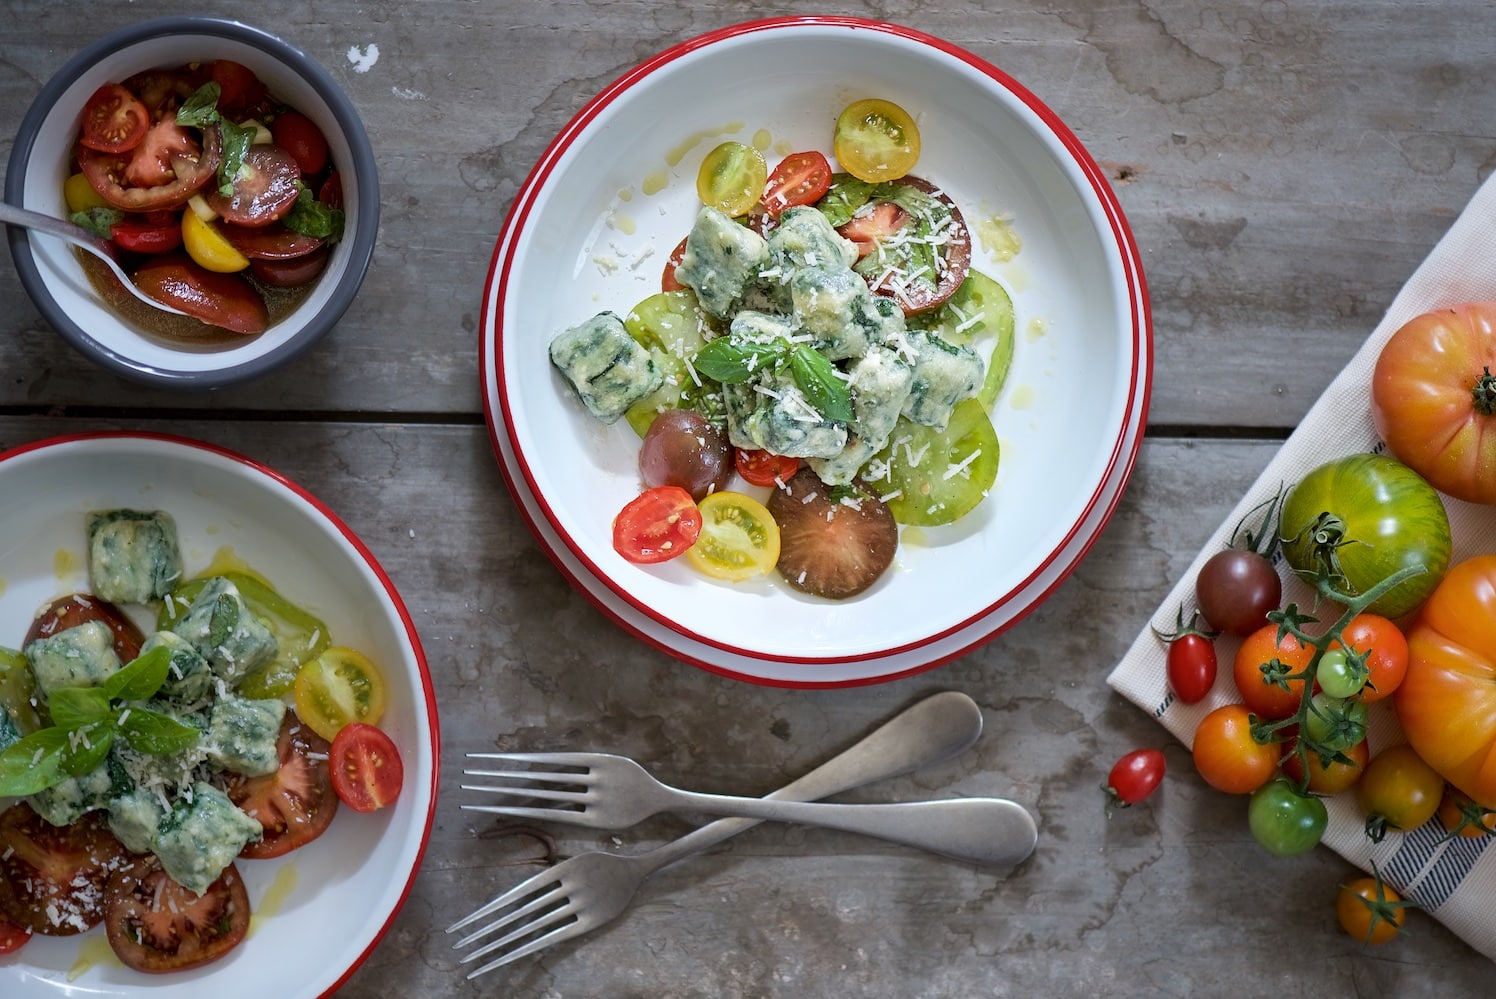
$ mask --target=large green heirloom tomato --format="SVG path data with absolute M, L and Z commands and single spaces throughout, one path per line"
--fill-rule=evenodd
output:
M 1420 475 L 1391 457 L 1374 454 L 1356 454 L 1330 461 L 1309 473 L 1289 492 L 1283 507 L 1280 528 L 1283 553 L 1290 566 L 1311 585 L 1327 570 L 1338 589 L 1356 597 L 1398 571 L 1413 567 L 1423 569 L 1379 597 L 1366 610 L 1393 619 L 1416 609 L 1438 584 L 1450 563 L 1451 537 L 1447 514 L 1438 493 Z

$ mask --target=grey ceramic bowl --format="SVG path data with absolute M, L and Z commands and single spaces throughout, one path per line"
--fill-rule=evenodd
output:
M 310 348 L 337 323 L 353 300 L 371 260 L 378 228 L 379 202 L 377 169 L 369 139 L 354 107 L 324 67 L 292 45 L 260 29 L 232 20 L 195 16 L 174 16 L 143 22 L 101 38 L 75 55 L 43 87 L 22 121 L 9 159 L 4 191 L 7 203 L 65 218 L 63 189 L 84 103 L 98 87 L 144 70 L 226 58 L 251 68 L 275 96 L 310 117 L 325 134 L 342 183 L 346 228 L 315 288 L 297 308 L 260 335 L 227 345 L 200 347 L 167 342 L 132 326 L 108 308 L 94 291 L 72 249 L 54 237 L 11 228 L 9 246 L 22 284 L 44 317 L 74 348 L 105 368 L 136 382 L 186 389 L 214 389 L 260 376 Z

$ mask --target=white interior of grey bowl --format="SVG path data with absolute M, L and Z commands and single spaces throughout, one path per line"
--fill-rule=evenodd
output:
M 188 998 L 202 995 L 202 979 L 239 981 L 238 991 L 255 992 L 290 979 L 317 995 L 350 967 L 400 902 L 422 845 L 431 796 L 432 739 L 418 661 L 390 595 L 357 549 L 310 505 L 282 484 L 218 454 L 161 441 L 105 438 L 49 447 L 0 462 L 0 645 L 18 646 L 35 611 L 56 595 L 87 587 L 83 514 L 88 510 L 124 506 L 167 509 L 177 521 L 188 572 L 202 571 L 225 548 L 270 579 L 286 597 L 322 618 L 335 642 L 363 650 L 380 666 L 390 686 L 389 707 L 381 725 L 398 745 L 405 767 L 406 787 L 396 806 L 365 816 L 342 808 L 323 837 L 277 860 L 239 862 L 253 906 L 262 906 L 247 942 L 224 959 L 198 971 L 155 977 L 131 972 L 112 960 L 80 960 L 81 938 L 35 938 L 15 962 L 0 967 L 0 994 L 11 994 L 7 976 L 33 968 L 56 974 L 79 972 L 68 987 L 105 996 L 149 983 L 152 995 Z
M 926 45 L 877 33 L 801 28 L 735 37 L 685 55 L 643 79 L 602 112 L 557 159 L 511 247 L 515 262 L 502 306 L 502 352 L 511 434 L 557 529 L 612 587 L 642 611 L 715 645 L 771 656 L 869 655 L 912 644 L 980 615 L 1022 588 L 1079 524 L 1109 469 L 1126 421 L 1132 378 L 1132 302 L 1109 223 L 1077 164 L 1032 110 L 984 74 Z M 657 288 L 665 257 L 688 228 L 698 206 L 693 181 L 702 155 L 723 138 L 748 142 L 761 129 L 771 136 L 770 161 L 792 149 L 817 148 L 829 154 L 835 116 L 851 100 L 869 95 L 891 99 L 917 115 L 925 149 L 915 171 L 950 191 L 971 221 L 1006 214 L 1025 245 L 1008 265 L 978 254 L 977 265 L 1008 287 L 1018 312 L 1018 356 L 993 418 L 1004 451 L 997 486 L 978 510 L 950 527 L 907 530 L 893 569 L 866 594 L 838 605 L 802 596 L 774 578 L 737 584 L 715 582 L 679 562 L 641 568 L 623 561 L 610 547 L 611 518 L 638 492 L 637 439 L 625 423 L 605 427 L 591 419 L 548 362 L 547 345 L 557 332 L 605 308 L 623 314 Z M 685 151 L 673 168 L 666 155 Z
M 341 170 L 347 226 L 343 240 L 335 246 L 323 275 L 307 298 L 291 313 L 260 336 L 232 346 L 204 348 L 165 343 L 127 324 L 105 305 L 92 288 L 71 247 L 54 238 L 34 233 L 29 240 L 38 271 L 49 292 L 85 334 L 120 356 L 155 369 L 186 372 L 209 371 L 241 364 L 272 353 L 296 336 L 330 299 L 341 275 L 346 271 L 356 231 L 359 201 L 350 148 L 329 106 L 299 75 L 264 50 L 236 40 L 214 35 L 180 35 L 152 38 L 106 56 L 83 73 L 64 92 L 39 129 L 26 167 L 23 207 L 66 218 L 63 187 L 83 105 L 98 87 L 144 70 L 223 58 L 240 62 L 255 72 L 274 96 L 312 118 L 328 140 L 332 160 Z

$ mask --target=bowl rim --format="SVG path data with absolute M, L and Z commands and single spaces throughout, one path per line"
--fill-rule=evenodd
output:
M 291 340 L 276 350 L 227 367 L 207 370 L 184 370 L 138 361 L 98 340 L 76 323 L 50 292 L 32 253 L 29 230 L 9 226 L 8 243 L 21 283 L 45 320 L 80 353 L 112 372 L 134 382 L 177 389 L 209 389 L 230 386 L 262 375 L 308 350 L 338 323 L 353 301 L 367 273 L 376 241 L 380 208 L 378 169 L 369 137 L 355 106 L 327 70 L 302 50 L 268 31 L 235 19 L 202 15 L 170 15 L 135 23 L 94 40 L 66 61 L 45 83 L 22 118 L 7 165 L 4 198 L 10 204 L 23 208 L 25 169 L 42 126 L 64 91 L 84 72 L 108 55 L 139 43 L 174 34 L 220 37 L 255 47 L 280 60 L 301 76 L 328 106 L 345 134 L 359 188 L 359 201 L 345 278 L 333 291 L 324 305 Z
M 484 409 L 492 443 L 509 487 L 529 525 L 544 547 L 550 546 L 521 498 L 531 496 L 550 528 L 584 569 L 638 613 L 702 645 L 764 661 L 807 665 L 856 662 L 910 653 L 975 626 L 1026 591 L 1052 567 L 1099 508 L 1103 515 L 1057 579 L 997 630 L 1001 630 L 1033 610 L 1078 564 L 1097 539 L 1120 499 L 1141 447 L 1152 378 L 1152 320 L 1139 249 L 1105 173 L 1065 123 L 1043 102 L 1001 69 L 951 42 L 905 26 L 856 16 L 812 15 L 763 18 L 717 29 L 672 45 L 628 70 L 594 96 L 567 122 L 537 160 L 515 197 L 496 242 L 485 287 L 480 330 L 480 363 L 485 376 Z M 926 46 L 979 72 L 1023 104 L 1063 147 L 1104 215 L 1130 312 L 1128 403 L 1102 472 L 1081 510 L 1054 549 L 1021 581 L 969 617 L 918 639 L 872 653 L 805 655 L 761 652 L 701 635 L 638 600 L 594 563 L 562 526 L 546 498 L 538 491 L 511 416 L 502 360 L 504 302 L 515 242 L 553 171 L 576 139 L 612 102 L 659 69 L 698 50 L 745 36 L 807 27 L 873 32 Z M 574 585 L 587 589 L 555 553 L 547 553 Z M 1141 404 L 1139 431 L 1131 435 L 1129 413 Z M 667 645 L 663 650 L 696 665 L 705 665 Z M 504 458 L 506 448 L 514 454 L 512 463 Z M 638 629 L 618 621 L 638 636 Z M 620 616 L 604 608 L 617 621 Z
M 406 878 L 395 904 L 352 963 L 320 995 L 325 998 L 336 993 L 368 958 L 386 936 L 411 895 L 433 833 L 440 785 L 441 741 L 436 693 L 424 648 L 410 612 L 384 567 L 358 535 L 321 500 L 290 478 L 263 463 L 222 446 L 177 435 L 151 431 L 103 430 L 78 432 L 43 438 L 0 451 L 0 466 L 24 456 L 62 449 L 99 445 L 106 447 L 134 442 L 180 451 L 191 459 L 223 462 L 270 481 L 306 504 L 356 552 L 375 576 L 397 614 L 417 666 L 430 740 L 429 791 L 419 837 Z

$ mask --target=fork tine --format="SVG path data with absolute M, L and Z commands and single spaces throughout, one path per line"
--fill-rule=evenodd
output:
M 548 894 L 561 888 L 561 879 L 553 875 L 557 867 L 551 867 L 536 873 L 490 901 L 447 928 L 445 932 L 452 933 L 507 906 L 514 904 L 544 890 Z M 453 946 L 459 946 L 471 939 L 471 935 Z
M 461 784 L 461 790 L 478 791 L 495 794 L 571 803 L 579 803 L 589 792 L 542 788 L 534 788 L 519 786 L 510 787 Z
M 453 949 L 460 949 L 482 937 L 505 930 L 517 921 L 533 913 L 551 906 L 564 905 L 570 906 L 571 902 L 565 893 L 563 883 L 559 880 L 536 890 L 540 893 L 529 899 L 530 892 L 511 900 L 511 904 L 529 897 L 524 904 L 502 915 L 480 928 L 471 931 L 453 944 Z M 449 932 L 479 916 L 486 908 L 490 912 L 505 907 L 495 905 L 502 897 L 450 928 Z M 462 961 L 469 961 L 493 949 L 503 940 L 491 943 L 484 948 L 466 955 Z M 506 894 L 514 896 L 516 889 Z M 517 888 L 523 888 L 523 883 Z
M 588 928 L 581 922 L 576 921 L 562 925 L 503 956 L 472 971 L 466 976 L 469 981 L 489 971 L 531 954 L 535 953 L 551 945 L 579 935 Z
M 583 752 L 537 752 L 533 753 L 467 753 L 468 758 L 483 759 L 494 759 L 568 766 L 587 767 L 594 766 L 602 754 Z
M 471 962 L 540 932 L 550 930 L 563 920 L 568 924 L 576 920 L 576 905 L 563 896 L 559 900 L 548 896 L 538 901 L 544 911 L 511 930 L 503 936 L 463 955 L 459 962 L 465 964 Z M 483 931 L 479 931 L 469 936 L 481 936 Z M 546 905 L 555 907 L 547 909 Z M 525 907 L 532 910 L 534 906 Z
M 575 823 L 579 821 L 584 813 L 580 811 L 552 808 L 532 808 L 517 806 L 479 805 L 464 804 L 459 806 L 463 810 L 481 812 L 515 818 L 530 819 L 540 821 L 569 821 Z
M 592 773 L 574 773 L 538 770 L 507 770 L 466 769 L 462 772 L 466 776 L 490 777 L 498 779 L 517 780 L 525 780 L 545 783 L 590 785 L 596 783 L 596 775 Z

